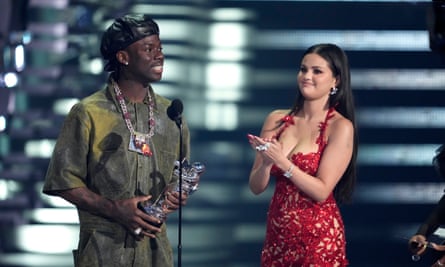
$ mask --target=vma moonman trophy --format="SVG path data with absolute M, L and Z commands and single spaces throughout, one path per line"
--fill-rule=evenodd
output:
M 179 166 L 180 166 L 179 161 L 175 161 L 175 168 L 173 172 L 174 182 L 166 186 L 163 193 L 154 201 L 150 202 L 146 205 L 140 205 L 140 208 L 148 214 L 160 220 L 162 224 L 166 219 L 167 215 L 164 211 L 165 207 L 166 208 L 164 203 L 165 199 L 165 192 L 179 192 L 180 190 L 179 177 L 180 173 Z M 181 186 L 182 192 L 189 196 L 198 190 L 199 181 L 201 176 L 205 170 L 205 165 L 200 162 L 195 162 L 191 164 L 188 163 L 187 159 L 182 160 L 182 182 Z

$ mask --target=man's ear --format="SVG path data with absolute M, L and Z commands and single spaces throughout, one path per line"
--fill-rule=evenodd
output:
M 128 63 L 129 57 L 127 52 L 123 50 L 121 50 L 116 53 L 116 58 L 118 62 L 124 65 L 128 65 Z

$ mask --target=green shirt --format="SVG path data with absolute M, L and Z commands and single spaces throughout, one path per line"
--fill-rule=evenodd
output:
M 57 191 L 85 187 L 106 198 L 113 200 L 124 199 L 144 195 L 152 195 L 153 199 L 157 198 L 167 184 L 171 183 L 174 163 L 179 157 L 180 130 L 174 121 L 168 118 L 166 110 L 171 101 L 155 93 L 154 115 L 155 119 L 155 132 L 149 143 L 153 155 L 148 157 L 129 150 L 130 133 L 126 125 L 112 86 L 109 83 L 107 87 L 83 99 L 73 107 L 67 116 L 61 129 L 47 172 L 43 192 L 52 196 Z M 75 266 L 122 266 L 169 267 L 173 266 L 172 249 L 167 237 L 165 222 L 162 227 L 163 231 L 154 239 L 145 238 L 138 242 L 123 226 L 107 218 L 79 209 L 80 235 L 78 248 L 74 252 Z M 149 133 L 148 117 L 149 119 L 148 100 L 143 103 L 126 103 L 133 127 L 138 132 Z M 183 123 L 182 131 L 183 137 L 183 152 L 185 157 L 189 157 L 189 133 L 187 125 Z

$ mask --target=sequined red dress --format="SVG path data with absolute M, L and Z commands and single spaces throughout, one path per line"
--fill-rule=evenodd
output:
M 283 176 L 283 171 L 273 165 L 271 175 L 276 176 L 276 187 L 269 207 L 265 240 L 262 252 L 261 267 L 318 267 L 347 266 L 348 262 L 345 255 L 345 240 L 344 225 L 337 205 L 332 193 L 325 201 L 320 203 L 312 200 L 288 179 Z M 299 153 L 292 155 L 291 161 L 299 168 L 309 174 L 316 175 L 321 155 L 326 145 L 324 134 L 330 118 L 332 118 L 334 109 L 330 109 L 327 114 L 324 122 L 320 122 L 320 133 L 317 139 L 318 151 L 306 154 Z M 292 116 L 287 116 L 283 118 L 284 124 L 276 137 L 278 138 L 287 127 L 294 122 Z

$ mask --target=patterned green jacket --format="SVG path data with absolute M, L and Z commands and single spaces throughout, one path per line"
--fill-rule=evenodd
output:
M 175 160 L 179 160 L 179 130 L 175 122 L 168 118 L 166 110 L 171 101 L 155 93 L 154 115 L 155 119 L 155 132 L 149 143 L 153 155 L 149 157 L 129 150 L 130 133 L 127 128 L 113 89 L 110 83 L 105 88 L 83 99 L 72 108 L 65 120 L 56 144 L 48 169 L 43 190 L 45 194 L 53 195 L 57 191 L 81 187 L 86 187 L 106 198 L 114 200 L 129 198 L 140 195 L 152 195 L 153 199 L 157 198 L 167 184 L 171 183 Z M 162 225 L 163 231 L 154 239 L 145 238 L 141 241 L 136 241 L 131 233 L 115 221 L 78 209 L 80 228 L 79 244 L 77 250 L 73 250 L 75 266 L 102 266 L 111 267 L 116 266 L 173 267 L 172 248 L 167 238 L 166 225 Z M 149 116 L 148 99 L 142 103 L 131 103 L 126 101 L 128 111 L 135 131 L 148 133 L 149 129 L 148 120 Z M 188 127 L 183 119 L 183 153 L 188 159 L 190 142 Z

